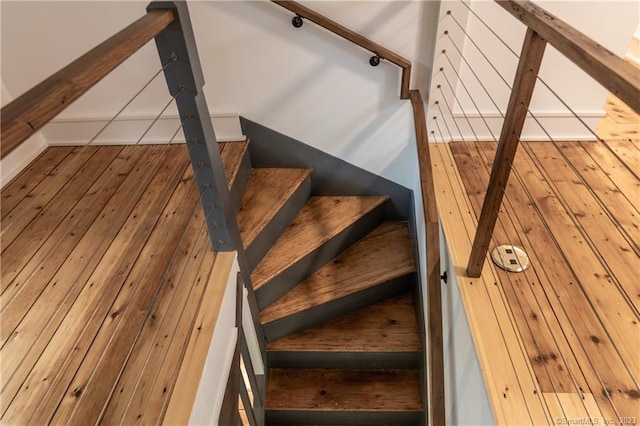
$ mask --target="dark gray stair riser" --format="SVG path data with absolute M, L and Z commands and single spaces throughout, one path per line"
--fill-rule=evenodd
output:
M 325 352 L 317 351 L 313 352 L 307 351 L 268 351 L 267 354 L 270 367 L 275 368 L 305 368 L 360 369 L 419 369 L 422 352 Z
M 295 263 L 255 291 L 259 308 L 262 310 L 279 299 L 295 286 L 310 276 L 327 263 L 370 232 L 384 220 L 386 202 L 376 207 L 331 239 Z
M 283 233 L 304 206 L 310 197 L 311 183 L 311 178 L 309 175 L 285 203 L 260 233 L 245 250 L 250 270 L 252 271 L 264 256 Z
M 341 411 L 310 411 L 276 410 L 267 410 L 266 415 L 268 425 L 289 425 L 293 424 L 304 425 L 345 425 L 349 424 L 370 425 L 419 425 L 423 413 L 413 412 Z
M 263 325 L 263 329 L 266 337 L 269 342 L 316 326 L 395 296 L 414 288 L 416 276 L 414 272 L 385 282 L 353 294 L 312 308 L 304 311 Z

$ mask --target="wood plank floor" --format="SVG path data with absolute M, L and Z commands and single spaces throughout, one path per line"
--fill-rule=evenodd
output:
M 531 267 L 523 273 L 508 273 L 496 267 L 488 257 L 480 279 L 472 279 L 465 276 L 466 263 L 486 190 L 497 145 L 491 142 L 455 142 L 433 145 L 433 162 L 439 209 L 470 325 L 487 384 L 496 421 L 501 424 L 533 424 L 556 423 L 565 419 L 597 419 L 598 424 L 622 424 L 640 416 L 640 183 L 637 166 L 640 156 L 637 144 L 630 140 L 613 140 L 605 142 L 524 142 L 518 152 L 494 233 L 492 245 L 511 244 L 523 247 L 531 259 Z
M 217 254 L 212 251 L 185 145 L 147 145 L 143 146 L 51 147 L 2 190 L 2 267 L 0 305 L 1 319 L 0 348 L 2 381 L 0 421 L 4 424 L 35 424 L 156 423 L 163 418 L 205 293 Z

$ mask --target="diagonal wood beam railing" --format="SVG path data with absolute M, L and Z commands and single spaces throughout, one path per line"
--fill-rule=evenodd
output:
M 527 0 L 498 0 L 497 3 L 532 30 L 537 33 L 561 53 L 588 74 L 595 80 L 633 109 L 640 114 L 640 74 L 635 66 L 615 54 L 581 32 L 539 6 Z
M 427 300 L 429 313 L 427 326 L 429 334 L 428 350 L 429 372 L 428 406 L 429 425 L 446 425 L 444 398 L 444 368 L 440 263 L 439 224 L 431 164 L 426 118 L 423 100 L 419 90 L 410 90 L 411 61 L 305 6 L 293 1 L 271 0 L 276 4 L 360 46 L 402 68 L 400 98 L 411 101 L 413 114 L 420 173 L 421 190 L 423 202 L 423 210 L 426 224 L 427 270 Z
M 527 0 L 495 0 L 498 4 L 513 15 L 528 27 L 499 141 L 498 147 L 467 267 L 467 275 L 474 277 L 480 276 L 488 250 L 517 148 L 542 59 L 545 45 L 550 44 L 598 82 L 640 114 L 640 75 L 635 67 L 585 35 L 542 8 Z
M 26 92 L 1 109 L 1 131 L 2 139 L 0 153 L 2 159 L 56 116 L 164 29 L 175 19 L 172 10 L 156 10 L 148 13 Z
M 346 27 L 324 16 L 309 8 L 294 1 L 271 0 L 276 4 L 284 8 L 289 10 L 299 16 L 305 18 L 330 31 L 373 53 L 378 56 L 402 68 L 401 87 L 400 95 L 401 99 L 409 99 L 410 95 L 409 85 L 411 72 L 411 62 L 407 59 L 384 47 L 374 42 Z

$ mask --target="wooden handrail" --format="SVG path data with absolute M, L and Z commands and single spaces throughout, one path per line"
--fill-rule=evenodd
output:
M 429 389 L 430 425 L 445 425 L 444 392 L 445 394 L 444 375 L 442 313 L 440 266 L 439 220 L 435 192 L 424 105 L 420 92 L 412 89 L 409 94 L 413 111 L 419 167 L 426 235 L 428 322 L 429 340 L 428 344 L 430 380 Z
M 36 132 L 129 57 L 170 24 L 174 18 L 173 12 L 167 9 L 151 11 L 34 87 L 1 109 L 1 139 L 0 158 L 3 158 Z
M 411 62 L 407 59 L 353 31 L 346 27 L 328 18 L 309 8 L 294 1 L 271 0 L 276 4 L 298 15 L 311 21 L 333 33 L 340 36 L 386 60 L 402 68 L 401 90 L 400 95 L 401 99 L 409 99 L 409 86 L 411 70 Z
M 535 4 L 527 0 L 495 0 L 498 4 L 542 37 L 550 44 L 584 71 L 637 112 L 640 113 L 640 74 L 634 66 L 610 51 L 568 24 Z

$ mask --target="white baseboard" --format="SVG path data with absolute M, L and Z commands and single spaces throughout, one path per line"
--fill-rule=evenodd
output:
M 585 124 L 579 121 L 570 111 L 548 111 L 540 112 L 534 111 L 534 115 L 544 128 L 544 131 L 533 118 L 527 117 L 523 131 L 520 139 L 524 141 L 538 141 L 559 140 L 597 140 L 591 130 L 595 130 L 600 120 L 606 113 L 602 111 L 577 111 L 578 115 Z M 466 112 L 466 116 L 461 112 L 454 111 L 453 118 L 449 116 L 441 117 L 438 113 L 437 126 L 432 119 L 427 121 L 430 131 L 435 131 L 435 141 L 470 140 L 492 141 L 500 137 L 503 121 L 503 116 L 494 111 L 480 112 Z
M 625 55 L 625 58 L 640 66 L 640 58 L 629 52 Z
M 177 114 L 166 114 L 153 123 L 156 117 L 148 115 L 135 115 L 119 116 L 110 123 L 112 117 L 98 116 L 82 116 L 55 119 L 42 129 L 47 141 L 50 146 L 65 145 L 84 145 L 91 141 L 92 145 L 153 144 L 184 143 L 184 137 L 181 130 L 176 133 L 182 123 Z M 240 124 L 238 113 L 213 113 L 211 117 L 217 141 L 236 141 L 245 139 Z M 96 137 L 102 128 L 108 124 L 108 126 Z M 171 139 L 175 133 L 175 139 Z
M 47 143 L 41 133 L 37 133 L 22 144 L 0 161 L 0 187 L 3 187 L 15 177 L 47 148 Z

